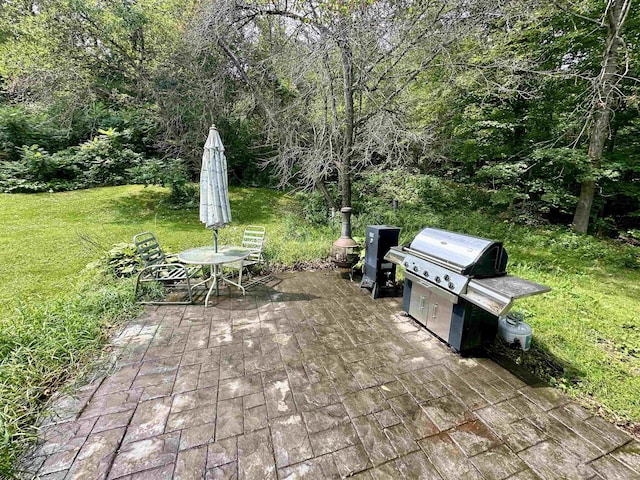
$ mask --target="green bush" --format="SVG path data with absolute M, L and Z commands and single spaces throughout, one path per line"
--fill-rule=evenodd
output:
M 77 147 L 70 147 L 52 154 L 37 145 L 26 146 L 21 149 L 21 159 L 17 162 L 0 162 L 0 192 L 9 193 L 22 193 L 50 191 L 62 191 L 101 186 L 111 186 L 129 183 L 133 180 L 132 169 L 141 165 L 144 160 L 142 154 L 135 152 L 128 147 L 129 132 L 120 132 L 111 130 L 100 131 L 99 135 Z
M 278 180 L 274 178 L 271 170 L 264 165 L 262 159 L 267 158 L 273 153 L 270 148 L 263 146 L 265 142 L 262 137 L 261 128 L 253 121 L 245 119 L 243 120 L 226 117 L 218 117 L 215 122 L 221 136 L 222 141 L 225 147 L 230 183 L 254 187 L 263 186 L 277 186 Z
M 152 154 L 156 153 L 154 146 L 157 133 L 157 107 L 145 104 L 136 106 L 136 108 L 122 108 L 110 107 L 101 102 L 97 102 L 86 105 L 82 108 L 73 108 L 73 112 L 69 114 L 69 106 L 63 102 L 50 104 L 45 111 L 32 109 L 24 106 L 0 106 L 0 161 L 16 161 L 21 159 L 21 148 L 37 145 L 49 152 L 55 152 L 84 143 L 97 135 L 100 129 L 107 130 L 111 129 L 121 132 L 128 132 L 128 144 L 131 149 L 140 153 Z
M 131 178 L 130 169 L 142 164 L 143 156 L 135 152 L 128 147 L 129 132 L 119 132 L 113 129 L 99 131 L 99 135 L 81 145 L 77 150 L 71 149 L 71 158 L 67 159 L 81 169 L 85 169 L 86 185 L 91 186 L 110 186 L 126 184 Z M 61 156 L 62 151 L 56 155 Z
M 119 108 L 108 106 L 101 102 L 97 102 L 85 108 L 74 111 L 71 127 L 70 138 L 74 145 L 80 144 L 96 135 L 101 130 L 112 130 L 120 132 L 127 132 L 126 141 L 128 148 L 136 152 L 148 155 L 157 153 L 155 149 L 158 119 L 156 106 L 144 104 L 138 105 L 134 108 Z M 50 113 L 54 113 L 53 108 Z
M 322 225 L 326 224 L 330 216 L 330 210 L 324 197 L 319 191 L 315 191 L 311 192 L 299 192 L 295 194 L 296 205 L 298 208 L 295 214 L 303 218 L 312 225 Z
M 58 124 L 45 113 L 31 111 L 23 106 L 0 106 L 0 161 L 18 161 L 21 157 L 22 147 L 37 144 L 50 151 L 56 150 L 67 147 L 69 143 L 66 132 L 60 129 Z
M 478 187 L 464 185 L 463 189 L 459 184 L 429 175 L 421 174 L 414 170 L 397 169 L 393 170 L 384 170 L 380 169 L 368 172 L 360 176 L 355 183 L 353 190 L 353 203 L 355 210 L 371 213 L 376 210 L 387 211 L 392 209 L 393 199 L 397 199 L 401 208 L 413 208 L 422 206 L 429 209 L 448 210 L 486 210 L 491 204 L 492 193 Z
M 97 265 L 104 271 L 116 278 L 127 278 L 136 275 L 142 267 L 142 262 L 134 244 L 126 243 L 120 243 L 115 245 L 99 260 Z
M 184 208 L 193 207 L 198 204 L 199 194 L 199 187 L 190 181 L 188 165 L 180 159 L 169 159 L 163 160 L 151 159 L 134 168 L 130 171 L 133 181 L 147 186 L 152 185 L 156 185 L 169 187 L 170 192 L 169 199 L 169 204 L 176 208 Z

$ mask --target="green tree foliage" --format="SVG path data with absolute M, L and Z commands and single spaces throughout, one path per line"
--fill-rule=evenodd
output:
M 0 162 L 0 191 L 5 193 L 54 191 L 69 190 L 99 186 L 120 185 L 128 183 L 136 178 L 134 168 L 143 165 L 143 155 L 132 150 L 128 145 L 129 137 L 128 132 L 121 133 L 111 129 L 104 131 L 99 131 L 99 135 L 77 146 L 51 153 L 36 145 L 22 147 L 21 160 L 13 162 Z
M 128 146 L 138 153 L 164 161 L 167 168 L 175 157 L 186 158 L 190 166 L 184 180 L 191 180 L 199 165 L 204 141 L 211 123 L 228 124 L 230 130 L 222 133 L 229 142 L 246 147 L 234 149 L 230 157 L 234 180 L 252 184 L 269 182 L 269 177 L 260 168 L 259 159 L 261 150 L 248 148 L 254 143 L 262 143 L 253 122 L 230 115 L 228 106 L 234 102 L 232 81 L 223 85 L 219 79 L 230 72 L 220 69 L 217 60 L 206 52 L 194 54 L 189 39 L 192 19 L 197 3 L 174 0 L 107 1 L 45 0 L 36 4 L 18 1 L 7 4 L 0 14 L 0 77 L 4 82 L 4 108 L 0 98 L 0 160 L 19 161 L 24 146 L 36 146 L 52 153 L 89 141 L 102 130 L 128 131 Z
M 383 163 L 390 165 L 401 162 L 415 149 L 420 150 L 425 146 L 425 136 L 406 127 L 406 92 L 424 69 L 431 68 L 435 59 L 449 54 L 457 43 L 485 24 L 489 15 L 500 11 L 492 2 L 477 1 L 471 4 L 455 0 L 438 3 L 382 1 L 319 2 L 311 1 L 218 1 L 212 2 L 202 14 L 201 44 L 206 48 L 215 48 L 224 53 L 233 72 L 246 86 L 250 108 L 262 116 L 269 141 L 278 148 L 271 161 L 283 185 L 290 181 L 306 187 L 312 187 L 337 178 L 342 205 L 351 205 L 351 177 L 372 164 Z
M 248 185 L 276 184 L 319 189 L 328 201 L 350 202 L 350 182 L 368 169 L 408 164 L 422 171 L 494 191 L 490 203 L 522 218 L 543 215 L 554 221 L 570 224 L 583 182 L 594 181 L 595 196 L 591 213 L 594 232 L 637 229 L 640 206 L 639 176 L 637 65 L 640 15 L 632 8 L 625 19 L 616 78 L 609 105 L 610 119 L 601 160 L 595 163 L 589 152 L 597 80 L 607 39 L 606 14 L 617 1 L 498 2 L 361 0 L 342 2 L 291 1 L 95 0 L 13 0 L 0 9 L 0 161 L 15 163 L 2 171 L 21 180 L 43 182 L 25 178 L 25 157 L 37 157 L 45 177 L 52 173 L 66 180 L 73 168 L 54 157 L 76 158 L 69 150 L 91 141 L 102 129 L 128 133 L 127 149 L 152 159 L 173 185 L 178 170 L 185 175 L 181 182 L 196 179 L 208 126 L 217 124 L 227 147 L 231 181 Z M 176 158 L 184 159 L 187 168 L 174 169 Z
M 0 46 L 0 73 L 6 78 L 12 79 L 13 94 L 29 96 L 34 94 L 47 95 L 52 99 L 74 95 L 81 102 L 90 99 L 109 99 L 113 102 L 122 102 L 148 94 L 154 70 L 176 49 L 182 30 L 181 26 L 190 7 L 182 1 L 165 0 L 159 4 L 149 1 L 45 0 L 37 3 L 25 2 L 10 3 L 3 16 L 4 41 Z
M 459 181 L 470 182 L 501 192 L 500 197 L 506 207 L 545 214 L 557 221 L 569 223 L 574 212 L 581 183 L 592 178 L 598 187 L 592 217 L 609 217 L 608 221 L 596 223 L 594 231 L 605 225 L 627 228 L 636 223 L 640 200 L 637 193 L 638 148 L 634 137 L 629 136 L 638 117 L 635 63 L 638 13 L 632 11 L 626 23 L 625 68 L 617 79 L 610 108 L 615 109 L 606 137 L 605 150 L 599 165 L 594 164 L 588 154 L 593 122 L 594 82 L 598 78 L 606 36 L 606 27 L 600 22 L 605 8 L 601 3 L 584 1 L 567 6 L 544 4 L 529 4 L 530 10 L 512 11 L 512 16 L 496 19 L 484 37 L 468 40 L 455 62 L 443 62 L 441 70 L 432 70 L 423 76 L 424 83 L 414 90 L 414 123 L 434 132 L 434 151 L 419 160 L 422 169 L 447 175 Z

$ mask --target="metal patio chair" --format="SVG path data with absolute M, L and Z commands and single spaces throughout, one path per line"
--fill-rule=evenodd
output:
M 259 283 L 263 283 L 272 277 L 270 274 L 258 277 L 253 277 L 251 271 L 251 267 L 269 268 L 263 250 L 266 237 L 266 227 L 250 225 L 245 228 L 241 245 L 244 248 L 251 250 L 251 254 L 242 262 L 242 268 L 247 274 L 248 281 L 242 284 L 243 288 L 248 288 Z M 239 264 L 229 264 L 225 266 L 239 271 L 241 265 Z
M 191 280 L 202 275 L 202 266 L 188 266 L 179 262 L 171 256 L 166 256 L 152 232 L 144 232 L 134 236 L 133 241 L 140 256 L 144 264 L 143 268 L 139 273 L 137 277 L 134 293 L 134 298 L 137 298 L 139 289 L 141 284 L 147 282 L 159 282 L 166 286 L 178 288 L 183 286 L 185 281 L 188 294 L 188 301 L 145 301 L 139 302 L 145 304 L 163 304 L 176 305 L 193 304 L 193 298 L 191 284 Z

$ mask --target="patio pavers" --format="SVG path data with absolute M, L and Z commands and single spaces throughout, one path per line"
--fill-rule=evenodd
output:
M 222 295 L 215 306 L 171 306 L 151 308 L 124 327 L 112 343 L 115 365 L 111 373 L 57 400 L 40 429 L 40 444 L 24 464 L 42 479 L 229 479 L 361 478 L 490 479 L 625 479 L 640 478 L 640 444 L 618 428 L 589 413 L 553 389 L 529 385 L 486 358 L 462 358 L 401 312 L 400 298 L 374 299 L 334 272 L 313 272 L 282 275 L 276 284 L 251 290 L 246 297 Z

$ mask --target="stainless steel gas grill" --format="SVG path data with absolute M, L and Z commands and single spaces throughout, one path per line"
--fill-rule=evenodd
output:
M 550 291 L 548 287 L 506 274 L 508 255 L 501 242 L 461 234 L 433 228 L 424 228 L 409 245 L 391 248 L 384 258 L 405 268 L 405 285 L 403 299 L 403 310 L 458 351 L 462 352 L 477 348 L 493 340 L 497 331 L 498 317 L 507 313 L 517 299 Z

